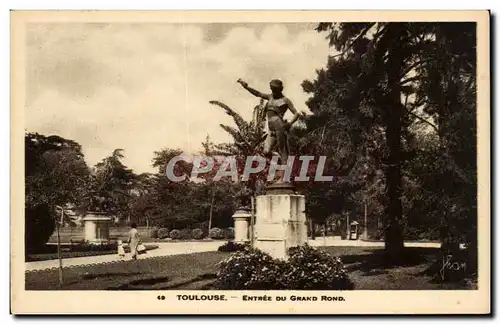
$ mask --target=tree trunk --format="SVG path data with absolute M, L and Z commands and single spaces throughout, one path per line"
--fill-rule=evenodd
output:
M 60 226 L 64 218 L 64 211 L 62 207 L 61 210 L 61 219 L 59 220 L 57 216 L 57 210 L 56 206 L 52 203 L 51 204 L 51 213 L 53 213 L 55 221 L 57 236 L 57 251 L 59 267 L 58 268 L 59 283 L 59 287 L 62 287 L 64 283 L 63 280 L 63 267 L 61 251 L 60 232 Z
M 368 227 L 367 210 L 367 204 L 366 199 L 365 197 L 364 206 L 364 230 L 363 237 L 364 235 L 364 240 L 368 240 Z
M 251 245 L 249 245 L 253 248 L 255 244 L 255 197 L 256 196 L 252 195 L 251 200 L 251 210 L 250 229 L 250 237 Z
M 315 240 L 315 232 L 313 219 L 310 216 L 309 220 L 309 224 L 311 233 L 311 239 L 314 240 Z
M 349 240 L 350 238 L 350 223 L 349 214 L 350 213 L 346 212 L 346 239 Z
M 402 212 L 401 193 L 402 181 L 401 166 L 402 158 L 401 145 L 403 108 L 401 102 L 401 89 L 400 78 L 403 65 L 403 59 L 400 46 L 402 42 L 401 37 L 405 26 L 397 23 L 391 23 L 390 29 L 392 45 L 389 49 L 387 65 L 387 70 L 389 90 L 387 98 L 385 117 L 386 139 L 389 153 L 386 172 L 388 204 L 386 213 L 387 219 L 385 226 L 385 248 L 386 252 L 391 259 L 398 258 L 404 247 L 403 229 L 401 224 L 402 218 Z
M 327 232 L 327 228 L 326 221 L 323 225 L 323 234 L 324 246 L 326 246 L 326 240 Z
M 212 195 L 211 203 L 210 205 L 209 218 L 208 231 L 210 232 L 212 224 L 213 207 L 214 203 L 215 195 L 215 190 L 213 190 Z

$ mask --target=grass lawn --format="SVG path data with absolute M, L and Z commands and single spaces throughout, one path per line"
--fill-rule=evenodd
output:
M 128 261 L 64 269 L 64 287 L 58 288 L 58 270 L 48 270 L 26 273 L 26 290 L 103 290 L 116 289 L 123 290 L 186 289 L 209 289 L 217 270 L 217 263 L 228 257 L 230 253 L 216 252 L 205 252 L 201 253 L 152 258 L 133 261 Z M 424 273 L 434 262 L 437 257 L 438 249 L 428 248 L 407 248 L 408 253 L 399 266 L 393 267 L 387 266 L 382 255 L 382 248 L 351 247 L 323 247 L 322 249 L 335 256 L 341 256 L 355 285 L 355 290 L 426 290 L 449 289 L 476 289 L 476 287 L 462 283 L 444 283 L 434 282 L 432 277 Z
M 116 288 L 127 289 L 166 289 L 203 275 L 215 273 L 217 263 L 227 257 L 229 253 L 210 252 L 141 259 L 134 261 L 124 261 L 107 264 L 100 264 L 64 269 L 64 284 L 63 288 L 58 288 L 58 270 L 45 270 L 26 273 L 26 290 L 55 290 L 59 289 L 72 290 L 104 290 Z
M 436 282 L 432 275 L 428 273 L 430 268 L 434 266 L 436 261 L 439 257 L 439 248 L 418 248 L 408 247 L 405 249 L 406 253 L 401 259 L 398 265 L 389 265 L 385 262 L 385 258 L 383 252 L 383 248 L 377 247 L 372 248 L 368 247 L 322 247 L 322 249 L 335 256 L 340 256 L 347 269 L 350 276 L 355 284 L 355 290 L 417 290 L 478 289 L 475 285 L 468 282 L 452 282 L 448 283 Z M 433 274 L 439 270 L 434 268 Z

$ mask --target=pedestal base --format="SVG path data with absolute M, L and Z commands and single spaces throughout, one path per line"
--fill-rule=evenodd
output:
M 256 204 L 255 247 L 270 255 L 275 258 L 283 259 L 287 259 L 287 252 L 289 248 L 306 244 L 307 242 L 307 225 L 305 213 L 305 198 L 303 195 L 289 194 L 272 194 L 266 193 L 266 195 L 258 196 Z

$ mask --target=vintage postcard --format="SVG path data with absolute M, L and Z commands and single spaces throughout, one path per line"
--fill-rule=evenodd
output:
M 490 314 L 490 12 L 486 11 L 41 11 L 11 11 L 11 225 L 11 313 L 16 314 Z

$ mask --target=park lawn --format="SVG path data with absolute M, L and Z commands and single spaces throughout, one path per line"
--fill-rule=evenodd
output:
M 437 282 L 434 275 L 440 269 L 435 269 L 436 261 L 440 261 L 440 248 L 419 248 L 409 247 L 405 248 L 405 253 L 396 265 L 386 262 L 383 247 L 321 247 L 320 248 L 335 256 L 339 256 L 345 265 L 349 274 L 355 285 L 355 290 L 438 290 L 477 289 L 477 285 L 469 281 L 457 282 Z M 429 268 L 433 268 L 429 273 Z
M 62 288 L 58 288 L 58 270 L 46 270 L 26 273 L 26 290 L 33 290 L 124 290 L 209 289 L 217 270 L 217 263 L 228 257 L 230 253 L 218 252 L 205 252 L 199 253 L 152 258 L 133 261 L 126 261 L 65 269 L 64 274 L 65 283 Z M 444 283 L 434 282 L 432 277 L 424 273 L 437 259 L 438 249 L 428 248 L 407 248 L 408 254 L 397 267 L 384 264 L 382 253 L 382 248 L 350 247 L 322 247 L 322 249 L 335 256 L 340 256 L 344 262 L 351 278 L 355 284 L 355 290 L 428 290 L 451 289 L 475 289 L 476 287 L 459 283 Z
M 145 289 L 138 285 L 133 285 L 134 281 L 143 280 L 142 285 L 148 289 L 166 289 L 177 284 L 208 274 L 216 272 L 216 264 L 228 256 L 228 253 L 213 252 L 198 253 L 141 259 L 134 261 L 119 261 L 111 263 L 74 267 L 64 269 L 64 284 L 60 289 L 58 283 L 58 270 L 56 269 L 28 272 L 26 274 L 25 286 L 26 290 L 105 290 L 117 288 L 126 289 L 123 285 L 133 286 L 137 290 Z M 155 284 L 155 288 L 149 288 Z

